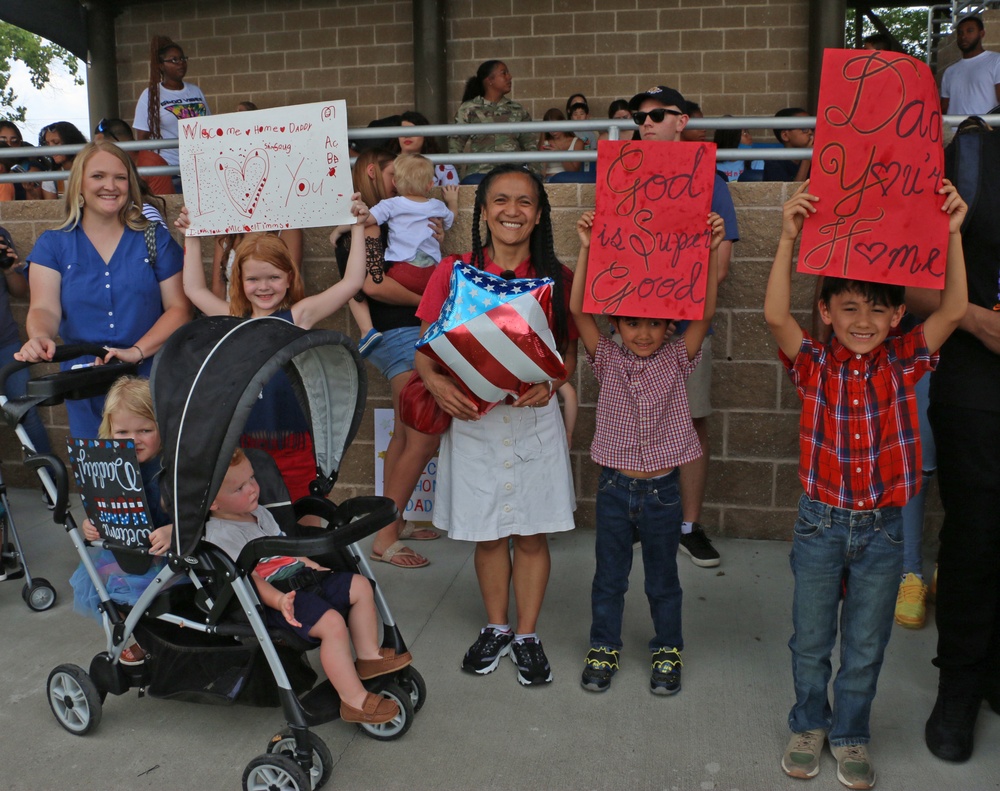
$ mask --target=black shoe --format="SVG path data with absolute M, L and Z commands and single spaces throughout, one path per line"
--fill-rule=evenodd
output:
M 581 680 L 581 686 L 588 691 L 599 692 L 606 691 L 610 686 L 612 678 L 619 668 L 619 651 L 600 647 L 590 649 L 587 654 Z
M 691 561 L 699 567 L 714 567 L 719 565 L 721 561 L 719 552 L 714 547 L 700 524 L 694 523 L 691 533 L 680 535 L 680 550 L 690 557 Z
M 938 696 L 932 713 L 925 726 L 925 741 L 932 754 L 946 761 L 959 762 L 967 761 L 972 754 L 974 729 L 980 705 L 979 696 L 966 693 L 965 695 L 949 694 L 939 688 Z
M 663 695 L 672 695 L 680 691 L 681 685 L 681 673 L 682 663 L 680 653 L 676 648 L 662 648 L 652 654 L 650 687 L 652 694 Z
M 540 641 L 533 638 L 527 638 L 522 641 L 516 641 L 511 644 L 511 658 L 517 668 L 517 678 L 522 685 L 527 686 L 549 683 L 553 680 L 550 666 Z
M 512 631 L 502 632 L 487 627 L 482 629 L 480 635 L 464 656 L 462 667 L 463 671 L 479 674 L 488 674 L 496 669 L 501 658 L 509 653 L 511 644 L 514 636 Z
M 997 714 L 1000 714 L 1000 679 L 995 675 L 991 675 L 991 679 L 987 682 L 983 691 L 983 696 L 992 711 Z

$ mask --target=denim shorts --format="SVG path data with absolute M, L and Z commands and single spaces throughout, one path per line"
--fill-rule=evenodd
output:
M 395 376 L 412 371 L 414 366 L 415 345 L 420 336 L 420 327 L 400 327 L 383 332 L 381 340 L 368 355 L 367 360 L 372 363 L 387 380 L 391 381 Z

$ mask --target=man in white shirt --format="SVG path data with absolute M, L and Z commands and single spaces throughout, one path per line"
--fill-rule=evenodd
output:
M 985 51 L 982 44 L 985 33 L 982 18 L 972 15 L 962 19 L 956 29 L 956 43 L 962 53 L 962 59 L 945 70 L 941 85 L 942 113 L 956 115 L 983 115 L 1000 104 L 1000 53 Z

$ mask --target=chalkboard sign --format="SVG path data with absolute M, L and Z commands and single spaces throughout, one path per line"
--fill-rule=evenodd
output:
M 131 547 L 149 547 L 149 533 L 154 527 L 147 502 L 133 440 L 112 440 L 67 438 L 68 452 L 86 513 L 103 538 Z M 130 573 L 142 573 L 140 566 L 148 567 L 149 560 L 140 556 L 117 556 L 122 569 Z

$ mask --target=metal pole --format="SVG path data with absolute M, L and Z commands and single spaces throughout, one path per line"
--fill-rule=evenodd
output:
M 414 94 L 415 109 L 423 113 L 432 124 L 447 122 L 447 82 L 446 5 L 445 0 L 413 0 L 412 8 L 413 22 Z
M 808 68 L 808 109 L 813 113 L 817 109 L 823 52 L 827 48 L 844 48 L 845 42 L 846 0 L 809 0 L 809 28 L 808 39 L 809 45 Z
M 87 35 L 89 55 L 87 70 L 89 112 L 92 125 L 103 118 L 119 117 L 117 66 L 116 66 L 114 13 L 110 0 L 93 0 L 87 4 Z M 84 130 L 88 137 L 92 130 Z

